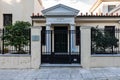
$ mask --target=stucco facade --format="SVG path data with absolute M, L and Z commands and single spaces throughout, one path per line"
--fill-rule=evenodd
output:
M 12 23 L 14 23 L 16 21 L 28 21 L 32 24 L 31 18 L 29 17 L 33 14 L 31 13 L 36 13 L 36 14 L 41 12 L 42 8 L 43 10 L 43 6 L 44 5 L 40 4 L 40 0 L 0 0 L 0 19 L 1 19 L 0 23 L 0 27 L 3 27 L 3 14 L 12 14 Z

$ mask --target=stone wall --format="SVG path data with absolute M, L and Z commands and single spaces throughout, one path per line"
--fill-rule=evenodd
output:
M 18 68 L 16 69 L 27 68 L 25 69 L 29 68 L 27 69 L 31 68 L 31 56 L 29 55 L 1 55 L 0 58 L 0 68 L 7 68 L 5 69 L 9 68 L 7 69 L 12 68 Z
M 120 67 L 120 61 L 119 63 L 120 59 L 120 55 L 105 55 L 107 56 L 103 55 L 104 56 L 100 55 L 102 56 L 93 55 L 95 56 L 91 56 L 90 65 L 92 67 Z

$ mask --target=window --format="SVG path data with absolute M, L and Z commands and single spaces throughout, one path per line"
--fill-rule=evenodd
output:
M 76 26 L 76 45 L 80 45 L 80 27 L 78 26 Z
M 111 34 L 109 35 L 111 36 L 115 36 L 115 26 L 105 26 L 105 33 Z
M 108 5 L 108 12 L 109 12 L 117 6 L 115 5 Z
M 42 27 L 41 38 L 41 44 L 44 45 L 45 45 L 46 41 L 46 33 L 45 35 L 46 31 L 46 27 L 44 26 Z
M 3 14 L 3 26 L 13 25 L 12 24 L 12 14 Z

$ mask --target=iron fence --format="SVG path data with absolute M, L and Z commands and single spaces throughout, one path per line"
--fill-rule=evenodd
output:
M 66 30 L 61 28 L 59 29 L 51 30 L 47 30 L 41 31 L 42 36 L 41 37 L 41 52 L 42 54 L 41 53 L 42 58 L 41 56 L 42 60 L 42 63 L 80 63 L 80 50 L 81 52 L 80 47 L 80 30 Z M 46 37 L 49 36 L 50 36 L 49 39 L 51 47 L 50 45 L 50 51 L 47 51 L 47 41 Z M 73 45 L 74 47 L 74 48 L 72 47 Z
M 3 29 L 0 29 L 0 54 L 3 53 L 3 42 L 2 38 L 3 34 Z
M 18 32 L 2 29 L 0 29 L 0 54 L 30 54 L 31 52 L 31 29 L 25 29 L 21 31 L 23 32 Z
M 91 54 L 119 54 L 120 52 L 120 29 L 118 28 L 112 29 L 110 28 L 106 29 L 92 28 L 91 31 Z

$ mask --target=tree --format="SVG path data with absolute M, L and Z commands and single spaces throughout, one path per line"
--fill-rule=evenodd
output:
M 110 35 L 112 34 L 106 31 L 102 30 L 101 30 L 97 28 L 92 28 L 92 50 L 96 52 L 97 51 L 98 52 L 102 52 L 102 53 L 106 51 L 106 49 L 110 49 L 112 52 L 113 54 L 113 47 L 116 47 L 114 48 L 118 47 L 118 42 L 119 40 L 114 36 L 116 35 Z M 105 32 L 102 32 L 103 31 Z
M 14 46 L 18 54 L 19 53 L 25 53 L 24 49 L 23 51 L 24 46 L 28 46 L 29 42 L 29 29 L 31 25 L 29 22 L 20 21 L 16 21 L 15 24 L 8 26 L 5 27 L 4 32 L 3 41 L 4 39 L 4 45 L 7 46 Z

